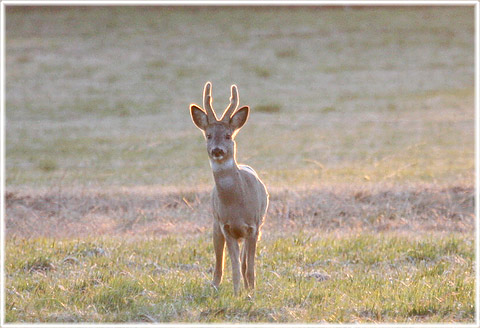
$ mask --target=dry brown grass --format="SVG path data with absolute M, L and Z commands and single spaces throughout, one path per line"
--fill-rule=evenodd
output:
M 200 233 L 210 233 L 211 218 L 210 193 L 206 190 L 177 190 L 152 187 L 137 187 L 139 188 L 100 190 L 49 190 L 45 191 L 21 190 L 9 190 L 6 195 L 6 227 L 8 236 L 27 237 L 44 236 L 61 238 L 111 234 L 135 236 L 160 236 L 172 233 L 192 235 Z M 427 184 L 410 186 L 350 186 L 337 184 L 314 189 L 295 189 L 271 190 L 270 205 L 263 236 L 277 236 L 292 231 L 327 232 L 392 231 L 413 233 L 430 231 L 441 232 L 466 232 L 474 230 L 474 189 L 469 186 L 458 185 L 445 187 Z

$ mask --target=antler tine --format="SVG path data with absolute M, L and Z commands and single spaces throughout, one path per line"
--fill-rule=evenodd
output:
M 203 100 L 204 104 L 204 108 L 207 114 L 208 121 L 211 122 L 217 121 L 217 118 L 215 113 L 212 107 L 212 100 L 211 91 L 212 87 L 211 86 L 211 82 L 207 82 L 205 85 L 204 90 L 204 95 Z
M 239 99 L 237 87 L 236 85 L 232 85 L 231 88 L 231 92 L 230 103 L 226 110 L 225 111 L 221 119 L 221 121 L 223 121 L 228 122 L 233 113 L 237 108 L 238 107 Z

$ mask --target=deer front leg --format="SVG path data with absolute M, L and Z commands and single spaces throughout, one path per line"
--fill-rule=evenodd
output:
M 254 289 L 255 285 L 255 262 L 256 244 L 258 239 L 258 235 L 253 235 L 255 236 L 249 236 L 245 241 L 245 247 L 246 259 L 247 265 L 245 274 L 246 276 L 246 280 L 248 283 L 248 288 L 250 289 Z
M 215 255 L 216 259 L 214 275 L 213 284 L 217 289 L 220 283 L 221 283 L 222 279 L 224 264 L 225 237 L 224 237 L 217 220 L 214 223 L 213 235 L 213 239 Z
M 240 275 L 241 277 L 240 267 L 239 244 L 237 240 L 227 235 L 226 240 L 227 246 L 231 261 L 232 269 L 232 277 L 234 289 L 234 294 L 237 296 L 240 288 Z

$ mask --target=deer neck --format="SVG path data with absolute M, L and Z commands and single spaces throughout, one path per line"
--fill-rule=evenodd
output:
M 236 191 L 240 184 L 240 174 L 238 166 L 234 157 L 221 163 L 210 160 L 211 165 L 215 183 L 218 194 L 220 198 L 226 200 L 230 200 L 236 195 Z

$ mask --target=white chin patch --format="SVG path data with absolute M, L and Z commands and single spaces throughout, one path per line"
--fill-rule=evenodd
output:
M 222 155 L 218 156 L 212 156 L 212 157 L 215 161 L 219 161 L 223 159 L 225 157 Z

